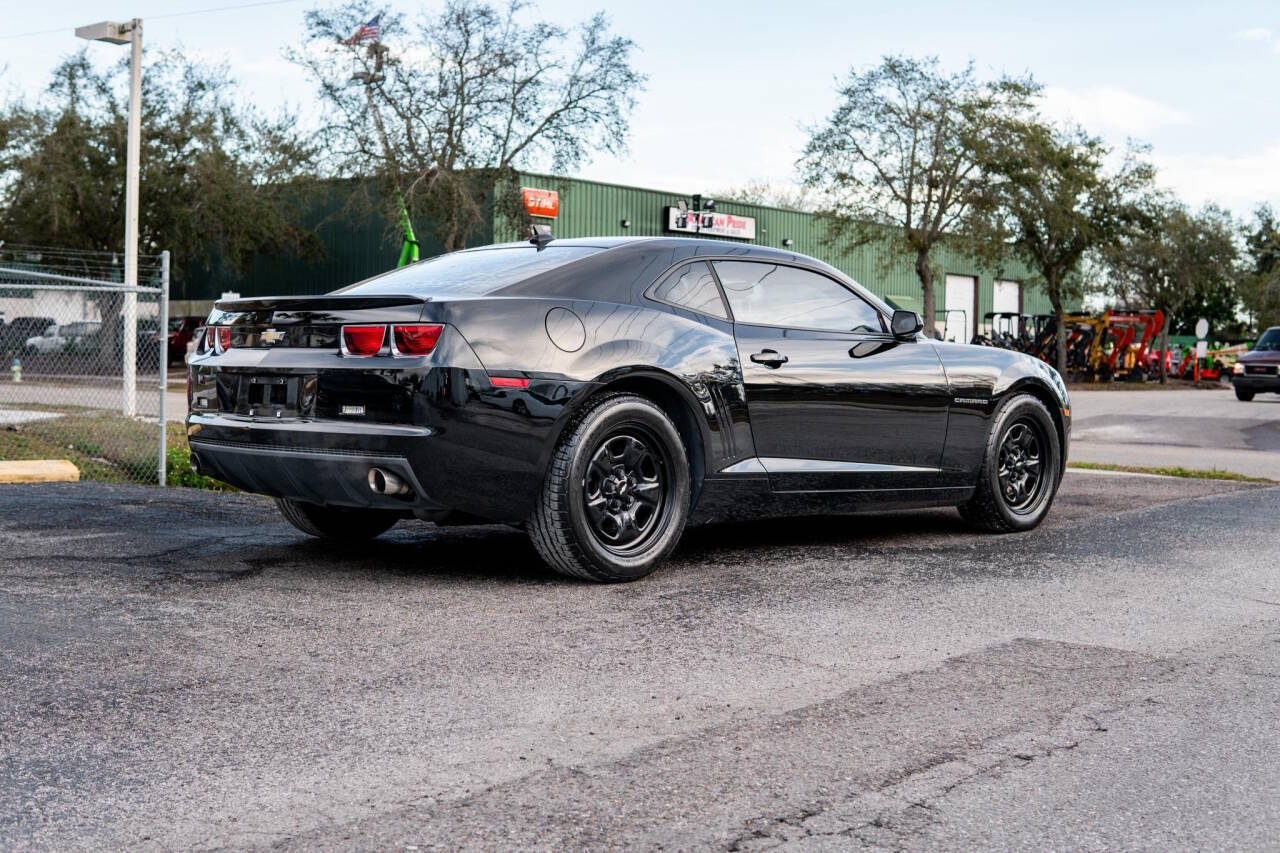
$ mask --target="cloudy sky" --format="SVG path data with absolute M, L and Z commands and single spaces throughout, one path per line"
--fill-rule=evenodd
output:
M 632 38 L 640 48 L 635 61 L 650 78 L 635 113 L 631 148 L 625 156 L 596 159 L 580 176 L 692 193 L 713 191 L 754 179 L 790 182 L 806 126 L 820 120 L 834 106 L 837 78 L 888 53 L 938 56 L 947 67 L 961 68 L 971 57 L 984 74 L 1031 72 L 1045 87 L 1044 111 L 1055 117 L 1076 119 L 1117 146 L 1132 137 L 1149 143 L 1163 182 L 1193 204 L 1214 200 L 1242 216 L 1261 201 L 1280 202 L 1280 111 L 1276 107 L 1280 62 L 1280 3 L 1083 2 L 1047 4 L 980 2 L 855 3 L 828 0 L 593 3 L 589 0 L 539 0 L 534 13 L 559 23 L 572 23 L 600 7 L 610 14 L 616 31 Z M 33 5 L 4 0 L 12 9 L 0 25 L 0 91 L 37 98 L 59 56 L 77 48 L 73 26 L 109 18 L 144 17 L 147 46 L 174 47 L 231 65 L 242 97 L 272 109 L 287 103 L 317 121 L 307 80 L 281 57 L 283 47 L 301 42 L 303 13 L 315 0 L 188 15 L 182 13 L 253 0 L 66 0 Z M 402 0 L 393 7 L 408 14 L 440 7 L 436 0 Z M 96 43 L 90 53 L 106 62 L 118 57 L 124 49 Z

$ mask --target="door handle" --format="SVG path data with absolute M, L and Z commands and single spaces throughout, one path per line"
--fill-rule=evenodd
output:
M 751 355 L 750 360 L 755 363 L 763 365 L 770 368 L 777 368 L 789 361 L 788 357 L 770 349 L 766 349 Z

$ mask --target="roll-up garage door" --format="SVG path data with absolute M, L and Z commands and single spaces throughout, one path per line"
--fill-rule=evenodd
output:
M 1021 312 L 1021 285 L 1018 281 L 996 280 L 994 284 L 993 301 L 993 311 L 1017 313 Z
M 947 274 L 945 280 L 945 289 L 944 306 L 946 313 L 945 325 L 942 331 L 943 339 L 964 343 L 968 343 L 976 333 L 975 301 L 977 281 L 975 277 L 970 276 Z

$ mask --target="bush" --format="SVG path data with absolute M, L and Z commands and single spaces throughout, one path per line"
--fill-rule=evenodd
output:
M 175 446 L 171 439 L 167 452 L 167 468 L 166 477 L 167 485 L 218 491 L 237 491 L 234 487 L 210 477 L 197 473 L 190 464 L 190 452 L 184 437 L 181 444 Z

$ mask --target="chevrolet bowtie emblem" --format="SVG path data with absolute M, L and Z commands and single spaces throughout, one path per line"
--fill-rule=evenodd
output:
M 285 333 L 274 329 L 267 329 L 261 333 L 260 338 L 262 343 L 267 344 L 275 344 L 284 339 Z

